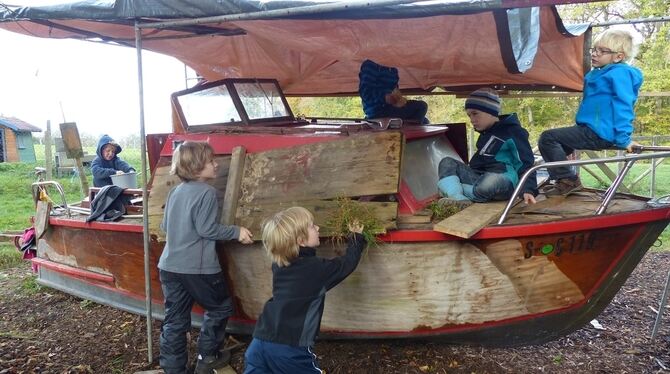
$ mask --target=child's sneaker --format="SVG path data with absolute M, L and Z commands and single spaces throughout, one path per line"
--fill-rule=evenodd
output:
M 550 188 L 544 191 L 545 196 L 555 196 L 566 195 L 572 192 L 577 191 L 582 189 L 582 185 L 579 178 L 573 179 L 564 178 L 557 180 L 555 184 Z
M 203 357 L 199 354 L 194 373 L 197 374 L 210 374 L 215 373 L 215 370 L 223 368 L 229 365 L 231 358 L 231 354 L 229 350 L 224 350 L 213 356 L 207 356 Z
M 454 210 L 460 211 L 472 205 L 474 203 L 470 200 L 459 200 L 445 197 L 438 200 L 438 205 L 439 205 L 446 208 L 452 207 L 456 209 Z

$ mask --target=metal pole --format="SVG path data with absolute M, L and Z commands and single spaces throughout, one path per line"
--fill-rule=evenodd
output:
M 150 264 L 150 238 L 148 224 L 148 201 L 147 178 L 147 165 L 146 144 L 143 91 L 142 54 L 142 41 L 141 30 L 138 26 L 137 20 L 135 23 L 135 37 L 137 57 L 140 119 L 141 157 L 142 176 L 143 229 L 144 265 L 145 287 L 147 341 L 148 363 L 153 362 L 152 341 L 152 314 L 151 291 Z
M 174 21 L 143 23 L 138 26 L 141 28 L 166 28 L 176 26 L 183 26 L 244 20 L 286 17 L 347 10 L 368 9 L 414 3 L 419 2 L 419 0 L 358 0 L 354 1 L 343 1 L 332 3 L 271 10 L 205 17 Z M 467 1 L 457 2 L 448 5 L 448 9 L 452 11 L 465 11 L 488 10 L 492 9 L 503 8 L 503 2 L 496 0 L 481 0 L 477 1 Z
M 652 331 L 651 340 L 653 341 L 657 334 L 658 330 L 666 305 L 668 294 L 670 287 L 670 271 L 668 274 L 666 281 L 665 287 L 660 301 L 659 308 L 654 324 Z
M 619 20 L 611 21 L 596 23 L 591 24 L 592 27 L 602 27 L 615 25 L 630 24 L 640 23 L 661 22 L 665 22 L 670 21 L 670 16 L 661 16 L 659 17 L 639 18 L 635 19 L 625 20 Z
M 651 167 L 650 188 L 650 197 L 654 198 L 655 196 L 656 182 L 656 165 L 657 167 L 655 160 L 651 160 Z M 652 147 L 656 147 L 656 136 L 652 136 Z

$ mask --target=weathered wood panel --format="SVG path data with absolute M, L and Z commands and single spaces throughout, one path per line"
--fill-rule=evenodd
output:
M 519 259 L 518 242 L 513 246 L 506 242 L 489 246 L 491 253 L 485 253 L 475 246 L 466 242 L 453 241 L 440 243 L 387 244 L 377 247 L 370 247 L 364 255 L 356 271 L 341 284 L 328 293 L 322 326 L 326 330 L 408 331 L 418 328 L 436 328 L 453 324 L 480 323 L 525 315 L 530 312 L 565 306 L 580 300 L 582 295 L 578 288 L 554 266 L 545 259 L 532 260 L 517 269 L 512 265 Z M 271 295 L 271 279 L 270 262 L 260 244 L 252 246 L 231 245 L 226 249 L 229 274 L 244 315 L 254 317 L 260 313 L 265 302 Z M 319 256 L 332 257 L 343 247 L 334 248 L 331 243 L 324 243 L 318 250 Z M 534 276 L 533 294 L 520 286 Z
M 349 137 L 332 141 L 274 150 L 248 155 L 241 190 L 240 207 L 250 207 L 272 203 L 306 200 L 312 200 L 371 195 L 392 194 L 398 191 L 402 142 L 401 132 L 391 131 L 353 137 Z

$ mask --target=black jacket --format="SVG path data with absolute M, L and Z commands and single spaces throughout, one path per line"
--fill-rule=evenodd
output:
M 255 327 L 254 338 L 275 343 L 301 347 L 313 346 L 319 330 L 324 308 L 325 295 L 327 291 L 334 287 L 354 271 L 360 259 L 362 251 L 366 245 L 365 237 L 360 234 L 356 234 L 349 238 L 345 255 L 329 259 L 317 257 L 315 248 L 301 247 L 299 257 L 288 266 L 282 267 L 272 264 L 273 280 L 273 289 L 272 298 L 267 301 Z
M 476 144 L 476 151 L 468 165 L 474 170 L 486 172 L 505 173 L 506 169 L 506 165 L 496 160 L 496 156 L 503 142 L 509 139 L 513 141 L 516 147 L 521 165 L 517 170 L 519 179 L 528 169 L 534 165 L 534 156 L 530 144 L 528 140 L 529 136 L 527 131 L 520 125 L 517 114 L 499 115 L 499 121 L 494 124 L 488 129 L 479 134 Z M 521 193 L 530 193 L 534 195 L 538 194 L 536 175 L 537 174 L 533 173 L 522 188 Z

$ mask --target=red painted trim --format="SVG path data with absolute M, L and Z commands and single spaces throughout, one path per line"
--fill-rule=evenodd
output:
M 56 263 L 52 261 L 36 257 L 30 260 L 41 267 L 46 268 L 61 273 L 65 275 L 72 276 L 79 279 L 80 278 L 94 280 L 114 284 L 114 277 L 110 275 L 106 275 L 78 268 L 63 264 Z M 96 287 L 101 285 L 95 284 Z
M 50 225 L 75 228 L 98 230 L 105 231 L 126 232 L 143 233 L 143 225 L 135 223 L 134 224 L 119 222 L 100 222 L 96 221 L 90 222 L 86 222 L 78 220 L 63 218 L 50 217 L 49 221 Z
M 517 225 L 497 225 L 486 227 L 469 239 L 489 239 L 532 236 L 590 230 L 657 221 L 670 218 L 670 207 L 625 213 L 586 217 L 556 221 Z M 399 230 L 390 232 L 379 237 L 382 241 L 391 242 L 416 241 L 420 242 L 431 241 L 463 240 L 457 237 L 431 230 Z
M 413 214 L 417 211 L 421 209 L 420 202 L 416 200 L 409 187 L 405 182 L 402 178 L 399 185 L 398 196 L 399 205 L 398 208 L 398 214 Z

